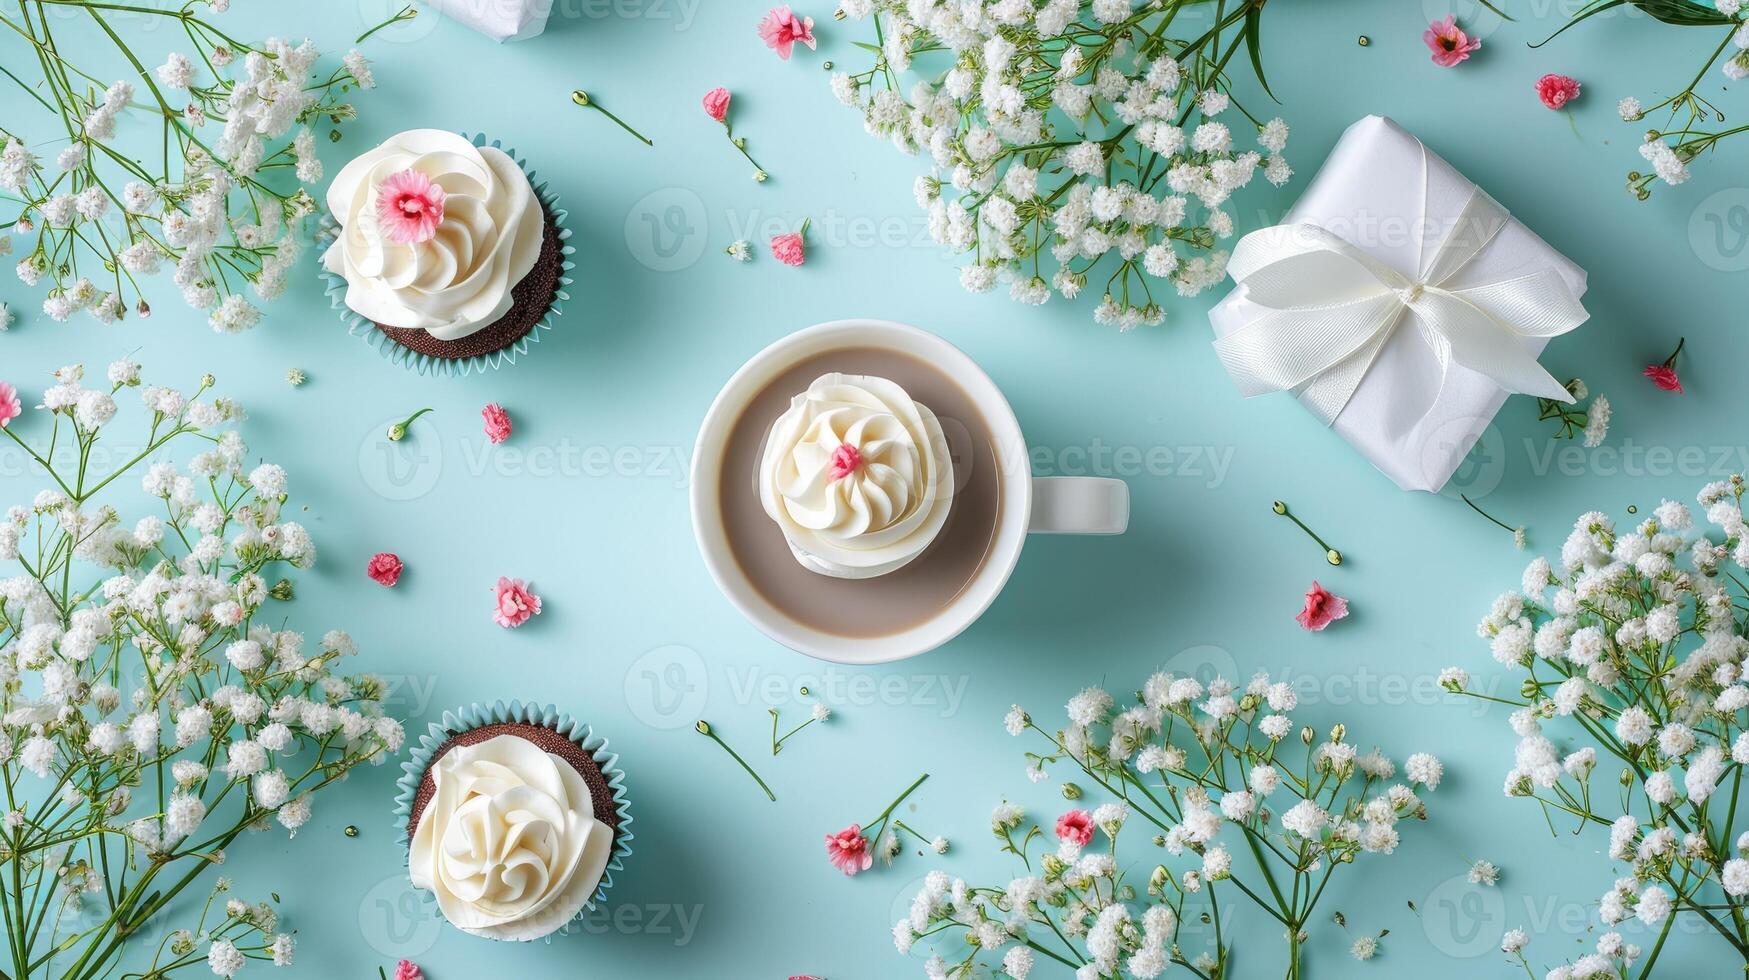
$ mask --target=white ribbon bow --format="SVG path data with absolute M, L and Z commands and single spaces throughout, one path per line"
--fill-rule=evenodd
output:
M 1544 369 L 1523 343 L 1523 338 L 1556 336 L 1578 327 L 1589 316 L 1564 279 L 1551 267 L 1493 283 L 1457 288 L 1445 287 L 1509 222 L 1508 211 L 1476 187 L 1432 261 L 1413 279 L 1322 227 L 1310 224 L 1280 225 L 1247 234 L 1235 248 L 1227 270 L 1265 312 L 1214 343 L 1217 354 L 1245 396 L 1289 389 L 1327 424 L 1333 424 L 1407 313 L 1439 363 L 1442 379 L 1453 362 L 1489 377 L 1504 390 L 1571 402 L 1571 394 Z

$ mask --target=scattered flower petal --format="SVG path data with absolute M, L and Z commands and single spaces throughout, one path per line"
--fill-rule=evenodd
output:
M 853 824 L 844 830 L 824 836 L 829 862 L 848 877 L 871 868 L 873 859 L 869 849 L 869 841 L 862 835 L 860 825 Z
M 1470 55 L 1481 47 L 1481 40 L 1471 38 L 1457 25 L 1455 15 L 1449 14 L 1442 20 L 1432 22 L 1423 35 L 1423 40 L 1432 53 L 1433 62 L 1442 67 L 1452 67 L 1468 59 Z
M 484 430 L 491 443 L 496 444 L 502 443 L 508 439 L 512 432 L 512 421 L 507 412 L 498 403 L 489 403 L 481 410 L 484 421 Z
M 814 22 L 812 17 L 798 17 L 787 4 L 772 9 L 765 14 L 758 26 L 758 33 L 768 46 L 777 52 L 781 59 L 788 60 L 791 56 L 794 44 L 800 42 L 812 50 L 817 47 L 813 31 Z
M 1546 107 L 1552 110 L 1559 110 L 1571 101 L 1579 97 L 1581 89 L 1579 82 L 1568 76 L 1551 73 L 1541 77 L 1536 84 L 1536 90 L 1539 98 Z
M 404 568 L 404 563 L 398 555 L 388 552 L 382 552 L 374 555 L 367 564 L 367 577 L 385 587 L 394 587 L 398 582 Z
M 540 596 L 531 591 L 523 580 L 501 577 L 495 587 L 496 606 L 493 615 L 494 622 L 507 629 L 519 627 L 542 611 L 542 601 Z
M 1348 616 L 1347 603 L 1345 599 L 1330 592 L 1314 581 L 1306 593 L 1304 606 L 1295 618 L 1307 631 L 1323 631 L 1330 623 Z

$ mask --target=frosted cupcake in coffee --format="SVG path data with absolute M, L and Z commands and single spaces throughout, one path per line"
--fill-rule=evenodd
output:
M 913 400 L 900 385 L 879 377 L 833 373 L 821 376 L 797 396 L 769 432 L 759 472 L 761 502 L 767 515 L 779 526 L 796 561 L 817 574 L 846 579 L 872 578 L 897 570 L 922 555 L 943 528 L 949 513 L 954 483 L 952 461 L 940 421 L 929 408 Z

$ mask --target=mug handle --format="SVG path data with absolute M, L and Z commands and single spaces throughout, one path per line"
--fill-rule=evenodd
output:
M 1128 526 L 1130 495 L 1127 483 L 1117 479 L 1090 477 L 1034 477 L 1033 482 L 1033 503 L 1029 533 L 1112 535 L 1124 533 Z

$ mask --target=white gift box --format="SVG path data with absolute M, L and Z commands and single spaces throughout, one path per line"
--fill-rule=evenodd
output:
M 553 0 L 420 0 L 427 6 L 499 42 L 532 38 L 544 32 L 551 11 Z
M 1509 392 L 1495 377 L 1519 379 L 1513 390 L 1546 394 L 1554 380 L 1533 363 L 1551 337 L 1584 321 L 1586 273 L 1480 192 L 1475 185 L 1397 124 L 1381 116 L 1368 116 L 1348 128 L 1281 226 L 1254 235 L 1309 233 L 1319 236 L 1320 247 L 1354 252 L 1342 274 L 1387 265 L 1364 277 L 1397 319 L 1376 349 L 1360 351 L 1333 372 L 1349 376 L 1339 393 L 1308 391 L 1327 379 L 1305 380 L 1304 364 L 1263 372 L 1328 421 L 1336 432 L 1403 489 L 1437 492 L 1446 484 L 1503 404 Z M 1242 283 L 1209 314 L 1223 361 L 1248 394 L 1260 393 L 1271 384 L 1235 367 L 1235 361 L 1331 358 L 1282 305 L 1281 275 L 1246 280 L 1246 274 L 1273 271 L 1253 261 L 1233 275 Z M 1417 304 L 1425 287 L 1468 318 L 1475 312 L 1468 299 L 1496 318 L 1463 323 L 1450 333 L 1462 357 L 1441 356 L 1452 350 Z M 1321 312 L 1317 304 L 1344 290 L 1314 264 L 1303 264 L 1298 289 L 1326 297 L 1307 296 L 1303 309 Z M 1521 361 L 1485 374 L 1458 361 L 1497 363 L 1467 346 L 1484 332 L 1484 354 L 1512 354 Z M 1246 328 L 1267 338 L 1234 355 Z M 1481 224 L 1487 224 L 1472 247 L 1459 242 Z M 1253 283 L 1278 298 L 1259 303 Z M 1496 305 L 1502 287 L 1523 291 Z M 1255 330 L 1264 317 L 1275 317 L 1271 330 Z M 1425 266 L 1444 264 L 1431 280 Z M 1454 264 L 1446 251 L 1466 253 Z M 1234 263 L 1247 249 L 1241 241 Z M 1542 375 L 1540 386 L 1526 372 Z

